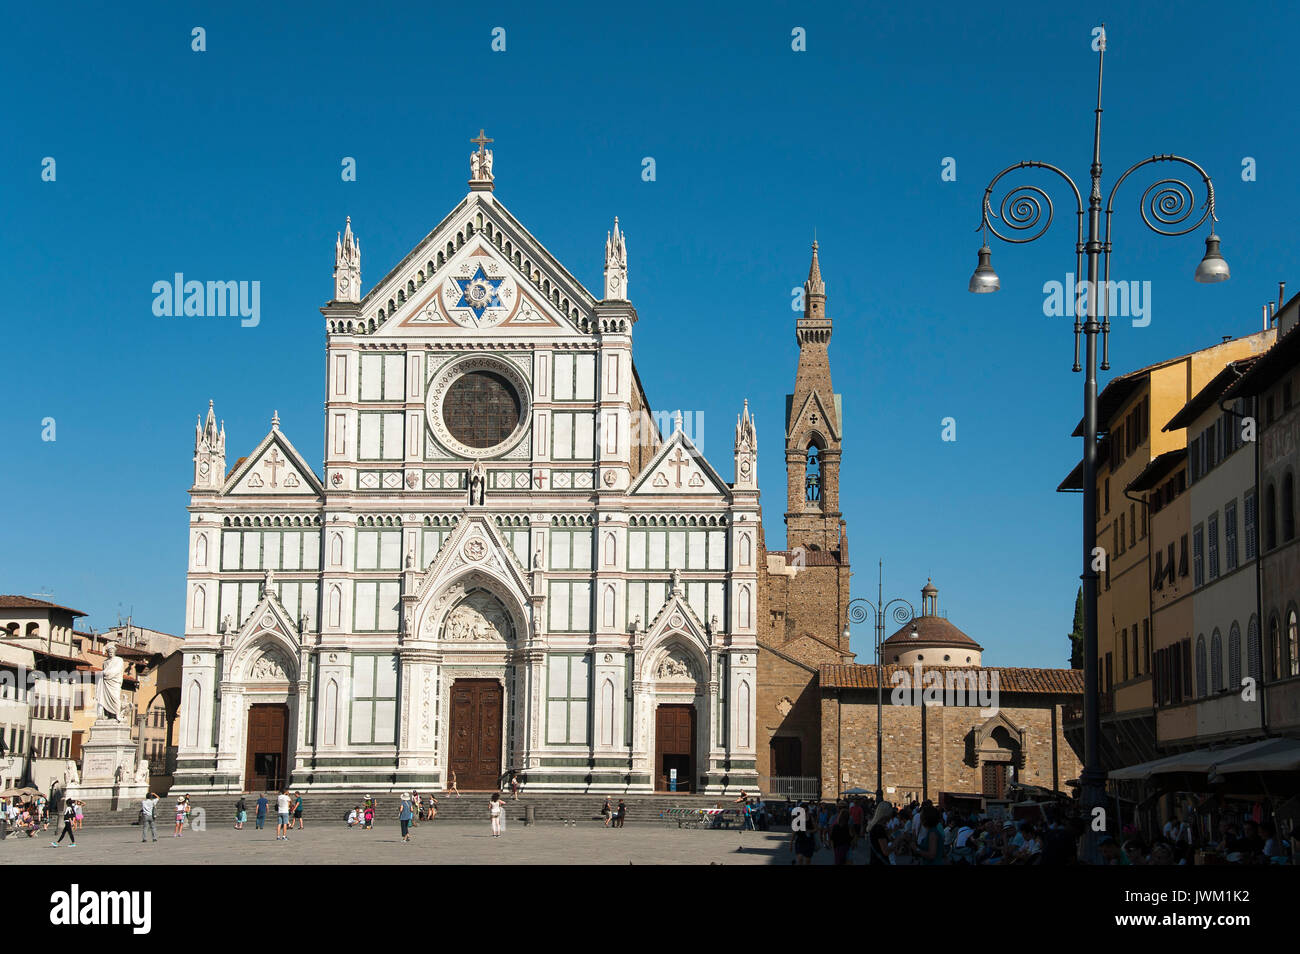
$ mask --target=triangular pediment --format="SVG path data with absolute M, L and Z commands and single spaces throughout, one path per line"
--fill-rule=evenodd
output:
M 665 602 L 647 628 L 643 656 L 652 656 L 665 642 L 681 642 L 687 644 L 707 658 L 710 637 L 707 629 L 691 608 L 679 584 L 670 590 Z
M 632 495 L 730 496 L 730 488 L 683 431 L 678 427 L 664 443 L 628 491 Z
M 320 496 L 325 493 L 322 483 L 289 440 L 280 431 L 277 423 L 252 453 L 240 463 L 228 477 L 222 490 L 223 495 Z
M 521 610 L 528 604 L 530 588 L 528 576 L 508 544 L 486 514 L 470 512 L 461 518 L 415 586 L 410 601 L 410 637 L 432 639 L 451 604 L 466 592 L 479 587 L 498 596 L 506 608 L 516 615 L 516 622 L 523 628 L 526 617 Z
M 831 442 L 840 442 L 841 436 L 837 415 L 828 410 L 819 393 L 814 391 L 808 394 L 803 403 L 787 428 L 787 439 L 792 440 L 815 431 Z
M 360 304 L 362 327 L 374 327 L 370 334 L 395 337 L 475 334 L 479 333 L 571 336 L 588 332 L 596 299 L 489 193 L 472 193 L 367 294 Z
M 227 678 L 236 681 L 270 681 L 295 680 L 298 675 L 299 639 L 297 625 L 275 594 L 273 574 L 268 571 L 259 600 L 230 638 L 230 648 L 227 654 Z

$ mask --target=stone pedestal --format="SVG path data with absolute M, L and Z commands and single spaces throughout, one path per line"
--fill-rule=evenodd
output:
M 106 808 L 113 811 L 127 809 L 145 797 L 149 783 L 147 767 L 143 773 L 138 772 L 144 763 L 139 763 L 136 756 L 137 744 L 131 738 L 130 726 L 125 723 L 100 718 L 92 725 L 89 738 L 82 746 L 82 766 L 79 780 L 68 785 L 64 793 L 65 797 L 85 801 L 90 808 Z

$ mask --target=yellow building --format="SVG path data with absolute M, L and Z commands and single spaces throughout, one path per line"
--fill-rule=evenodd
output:
M 1276 333 L 1270 330 L 1231 340 L 1112 378 L 1098 397 L 1097 544 L 1106 554 L 1098 596 L 1098 666 L 1101 696 L 1101 760 L 1105 771 L 1158 757 L 1152 687 L 1153 548 L 1145 500 L 1126 490 L 1163 454 L 1187 449 L 1186 429 L 1161 430 L 1227 363 L 1264 352 L 1272 343 Z M 1082 461 L 1058 487 L 1058 491 L 1082 491 Z M 1082 721 L 1077 719 L 1065 725 L 1072 742 L 1082 746 Z M 1073 433 L 1083 436 L 1082 420 Z

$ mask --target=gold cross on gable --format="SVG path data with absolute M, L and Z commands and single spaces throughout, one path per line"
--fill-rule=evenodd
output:
M 478 151 L 481 155 L 485 150 L 485 145 L 495 141 L 491 138 L 485 137 L 485 131 L 481 128 L 478 137 L 470 140 L 472 143 L 478 144 Z

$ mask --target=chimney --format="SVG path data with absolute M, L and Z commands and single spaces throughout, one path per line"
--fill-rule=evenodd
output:
M 1285 288 L 1286 284 L 1285 281 L 1279 281 L 1279 286 L 1277 304 L 1277 309 L 1281 310 L 1285 302 Z
M 1262 330 L 1266 331 L 1270 328 L 1269 310 L 1269 306 L 1266 304 L 1262 306 Z

